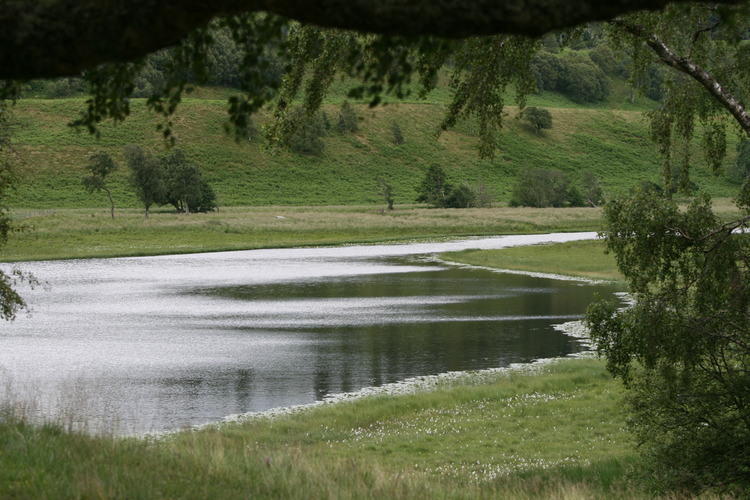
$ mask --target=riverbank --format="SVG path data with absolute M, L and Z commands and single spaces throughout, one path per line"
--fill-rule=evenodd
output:
M 601 240 L 586 240 L 571 242 L 508 248 L 496 250 L 467 250 L 459 252 L 441 253 L 440 258 L 446 261 L 496 269 L 550 274 L 554 275 L 578 277 L 592 280 L 623 281 L 623 277 L 617 268 L 614 256 L 605 252 L 605 243 Z
M 465 379 L 428 392 L 399 396 L 373 397 L 273 418 L 263 418 L 192 432 L 181 432 L 156 441 L 87 436 L 53 426 L 35 427 L 6 417 L 0 426 L 0 496 L 32 497 L 225 498 L 289 498 L 301 495 L 316 498 L 647 498 L 647 492 L 626 478 L 636 459 L 624 429 L 620 385 L 606 374 L 601 360 L 579 359 L 544 365 L 536 371 L 511 371 L 497 374 L 494 379 L 479 376 L 475 382 Z
M 15 211 L 15 227 L 20 230 L 12 234 L 6 246 L 0 249 L 0 261 L 6 262 L 78 258 L 136 256 L 272 248 L 408 241 L 416 239 L 435 239 L 504 234 L 526 234 L 556 232 L 595 231 L 601 227 L 601 210 L 592 208 L 544 209 L 499 207 L 484 209 L 433 209 L 415 205 L 386 210 L 371 206 L 285 207 L 230 207 L 214 213 L 185 215 L 156 210 L 147 220 L 139 210 L 117 210 L 115 220 L 111 219 L 108 210 L 74 209 L 47 211 Z

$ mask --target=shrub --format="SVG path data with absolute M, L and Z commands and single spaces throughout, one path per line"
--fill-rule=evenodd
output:
M 542 108 L 532 107 L 527 107 L 521 113 L 521 118 L 531 125 L 537 136 L 542 129 L 548 129 L 552 128 L 552 114 L 547 110 Z
M 358 119 L 355 111 L 347 101 L 344 102 L 340 111 L 336 128 L 338 132 L 343 133 L 348 132 L 353 133 L 358 131 Z
M 532 168 L 526 168 L 519 172 L 515 188 L 514 188 L 509 202 L 510 206 L 548 207 L 583 206 L 584 202 L 580 193 L 571 183 L 569 179 L 563 172 L 556 170 L 547 170 Z

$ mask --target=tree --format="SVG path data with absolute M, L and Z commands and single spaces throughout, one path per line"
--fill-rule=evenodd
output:
M 613 21 L 612 38 L 623 46 L 635 47 L 633 81 L 642 82 L 643 61 L 654 56 L 673 71 L 664 74 L 666 92 L 660 109 L 650 113 L 652 132 L 664 160 L 662 194 L 640 191 L 628 198 L 616 200 L 605 207 L 606 227 L 602 234 L 630 288 L 635 303 L 624 310 L 610 301 L 598 301 L 589 308 L 587 321 L 600 352 L 607 357 L 609 371 L 623 379 L 628 389 L 631 426 L 640 442 L 655 484 L 659 487 L 695 491 L 713 487 L 744 496 L 750 483 L 750 411 L 749 372 L 750 251 L 746 234 L 750 213 L 750 184 L 745 181 L 737 198 L 742 217 L 726 223 L 713 214 L 708 196 L 699 194 L 685 211 L 669 198 L 674 189 L 690 192 L 690 146 L 699 125 L 703 130 L 701 146 L 708 166 L 717 173 L 726 151 L 726 131 L 730 124 L 746 135 L 750 134 L 750 123 L 741 92 L 748 82 L 745 22 L 748 7 L 727 11 L 708 3 L 678 9 L 672 6 L 661 16 L 638 14 Z
M 353 133 L 358 131 L 358 119 L 355 111 L 347 101 L 344 101 L 341 108 L 336 128 L 340 133 L 349 132 Z
M 166 195 L 165 171 L 161 162 L 156 158 L 139 146 L 130 144 L 125 147 L 125 156 L 127 165 L 131 172 L 130 178 L 130 182 L 135 191 L 138 198 L 143 204 L 145 208 L 145 218 L 149 218 L 149 210 L 152 205 L 165 203 Z
M 117 165 L 108 153 L 100 151 L 89 155 L 89 162 L 86 168 L 89 174 L 83 180 L 83 184 L 88 193 L 91 194 L 97 191 L 103 191 L 107 194 L 111 208 L 111 216 L 114 221 L 115 217 L 115 206 L 111 191 L 107 184 L 107 177 L 117 169 Z
M 446 208 L 448 205 L 448 198 L 453 188 L 449 182 L 444 171 L 440 166 L 433 164 L 428 169 L 418 189 L 418 195 L 417 202 L 425 202 L 430 204 L 437 208 Z
M 295 111 L 295 124 L 293 124 L 293 132 L 288 139 L 288 145 L 290 150 L 296 153 L 314 156 L 320 155 L 325 148 L 325 144 L 322 139 L 326 134 L 326 128 L 322 113 L 318 112 L 308 116 L 304 109 L 301 108 Z
M 549 170 L 534 168 L 525 168 L 518 173 L 516 183 L 509 202 L 509 206 L 525 206 L 541 208 L 546 207 L 581 206 L 583 201 L 579 192 L 572 184 L 569 178 L 562 172 L 558 170 Z
M 583 196 L 587 204 L 594 207 L 604 204 L 605 200 L 603 191 L 599 180 L 592 172 L 587 170 L 582 173 Z
M 388 210 L 393 210 L 394 206 L 393 189 L 391 184 L 386 181 L 381 177 L 378 178 L 378 183 L 381 189 L 380 194 L 385 202 Z
M 694 491 L 713 486 L 743 494 L 750 484 L 750 328 L 750 240 L 734 231 L 747 228 L 750 214 L 730 223 L 724 223 L 714 215 L 707 196 L 698 196 L 686 211 L 681 211 L 675 202 L 665 197 L 642 191 L 627 200 L 614 200 L 605 206 L 607 225 L 603 234 L 608 250 L 613 252 L 633 295 L 634 303 L 625 309 L 612 301 L 599 301 L 588 308 L 587 321 L 600 352 L 606 356 L 609 370 L 623 379 L 627 387 L 632 426 L 648 462 L 647 467 L 656 485 Z M 740 205 L 747 215 L 750 190 L 747 183 L 740 199 Z
M 391 124 L 391 130 L 393 141 L 393 143 L 397 146 L 403 145 L 405 141 L 402 131 L 400 127 L 397 122 L 393 121 Z
M 166 176 L 166 199 L 180 212 L 184 213 L 212 211 L 216 208 L 214 192 L 202 178 L 198 167 L 187 160 L 183 151 L 175 148 L 161 159 Z
M 16 180 L 13 168 L 14 160 L 14 154 L 12 148 L 10 126 L 11 122 L 10 111 L 4 103 L 0 103 L 0 245 L 6 244 L 9 233 L 13 230 L 12 222 L 6 202 L 8 193 L 15 186 Z M 18 312 L 27 308 L 26 302 L 16 290 L 18 282 L 26 280 L 33 284 L 36 282 L 34 277 L 17 270 L 8 271 L 0 270 L 0 318 L 8 321 L 13 320 Z
M 530 124 L 534 130 L 536 135 L 538 135 L 542 129 L 548 129 L 552 128 L 552 114 L 547 110 L 542 108 L 532 107 L 526 107 L 521 113 L 521 118 Z
M 657 9 L 682 0 L 615 0 L 608 2 L 593 0 L 524 0 L 520 2 L 477 0 L 468 5 L 444 0 L 381 3 L 368 0 L 351 0 L 343 10 L 337 3 L 319 2 L 314 9 L 295 1 L 223 0 L 210 2 L 166 0 L 113 0 L 103 4 L 94 0 L 52 0 L 44 2 L 18 1 L 3 2 L 0 11 L 0 24 L 5 27 L 0 34 L 0 79 L 25 80 L 77 75 L 105 63 L 135 62 L 160 49 L 172 46 L 197 33 L 217 16 L 243 16 L 260 11 L 320 26 L 388 35 L 411 36 L 429 35 L 450 38 L 504 33 L 534 36 L 596 20 L 612 19 L 626 13 L 644 9 Z M 244 23 L 234 24 L 233 37 L 248 27 Z M 256 38 L 269 36 L 268 32 L 257 30 L 249 34 Z M 715 3 L 740 4 L 740 0 L 721 0 Z

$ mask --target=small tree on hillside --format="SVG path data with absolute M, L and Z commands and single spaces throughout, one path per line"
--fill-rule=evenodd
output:
M 358 119 L 356 113 L 348 101 L 345 100 L 340 111 L 337 125 L 337 129 L 340 133 L 349 132 L 353 133 L 358 131 Z
M 381 177 L 378 178 L 378 183 L 381 189 L 381 196 L 387 205 L 388 210 L 393 210 L 394 208 L 393 189 L 390 183 L 387 182 Z
M 187 214 L 191 212 L 208 211 L 215 209 L 215 195 L 206 182 L 202 179 L 199 169 L 195 164 L 188 162 L 182 150 L 176 149 L 162 159 L 166 177 L 167 199 L 178 211 Z
M 583 196 L 588 204 L 594 207 L 600 206 L 605 202 L 604 195 L 599 179 L 590 171 L 585 171 L 582 176 Z
M 446 208 L 448 197 L 453 188 L 449 182 L 445 173 L 441 167 L 437 165 L 431 165 L 427 171 L 418 189 L 418 196 L 417 201 L 429 203 L 438 208 Z
M 108 153 L 101 151 L 89 155 L 89 163 L 85 168 L 90 174 L 82 180 L 87 193 L 91 194 L 97 191 L 103 191 L 107 194 L 111 207 L 111 216 L 114 221 L 115 215 L 115 207 L 113 198 L 110 190 L 106 182 L 106 178 L 117 169 L 117 165 Z
M 145 208 L 145 218 L 149 217 L 150 205 L 164 203 L 166 198 L 166 189 L 165 170 L 162 164 L 159 160 L 139 146 L 130 144 L 125 147 L 125 156 L 127 165 L 131 172 L 130 178 L 130 182 L 135 191 L 138 198 L 143 204 Z
M 532 168 L 526 168 L 519 172 L 516 185 L 511 195 L 510 206 L 548 207 L 581 206 L 585 203 L 580 193 L 571 183 L 569 179 L 563 172 L 556 170 L 547 170 Z
M 542 129 L 548 129 L 552 128 L 552 117 L 549 111 L 545 109 L 534 107 L 527 107 L 521 113 L 521 118 L 531 125 L 534 130 L 536 135 L 538 135 Z
M 393 143 L 398 146 L 403 145 L 405 141 L 402 131 L 400 127 L 397 122 L 393 121 L 391 125 L 391 131 L 393 138 Z
M 317 113 L 312 116 L 308 117 L 303 109 L 297 109 L 294 120 L 299 120 L 296 130 L 289 139 L 289 147 L 293 152 L 308 155 L 320 155 L 325 148 L 325 144 L 321 138 L 326 135 L 326 129 L 322 113 Z

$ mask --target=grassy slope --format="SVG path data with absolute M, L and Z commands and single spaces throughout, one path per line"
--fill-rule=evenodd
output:
M 225 206 L 380 204 L 377 180 L 381 176 L 394 186 L 397 204 L 412 203 L 425 169 L 432 164 L 443 165 L 455 182 L 485 183 L 500 202 L 507 201 L 518 170 L 524 167 L 559 168 L 577 180 L 585 169 L 596 173 L 610 194 L 622 193 L 640 179 L 659 181 L 659 161 L 641 113 L 650 104 L 642 99 L 632 106 L 625 98 L 626 90 L 617 88 L 608 102 L 581 107 L 558 95 L 547 93 L 532 97 L 530 104 L 549 107 L 555 126 L 538 137 L 515 117 L 517 110 L 510 106 L 496 159 L 483 161 L 477 155 L 473 123 L 466 123 L 435 138 L 435 132 L 446 108 L 447 92 L 442 88 L 424 101 L 410 100 L 370 109 L 364 103 L 355 105 L 361 120 L 359 133 L 342 135 L 331 132 L 326 139 L 326 151 L 319 157 L 309 157 L 285 151 L 265 149 L 261 142 L 237 144 L 223 132 L 227 91 L 205 90 L 182 103 L 174 122 L 179 144 L 202 169 Z M 65 126 L 85 106 L 82 99 L 52 100 L 25 99 L 17 104 L 16 148 L 23 162 L 19 169 L 24 180 L 10 205 L 27 208 L 75 208 L 107 206 L 105 194 L 87 195 L 80 184 L 88 154 L 100 148 L 108 151 L 121 162 L 123 145 L 136 142 L 158 153 L 165 147 L 154 128 L 159 119 L 147 113 L 142 100 L 133 99 L 133 113 L 123 125 L 104 125 L 102 138 L 98 141 L 85 133 L 76 133 Z M 117 205 L 124 208 L 139 206 L 126 181 L 127 171 L 123 166 L 111 179 Z M 727 196 L 736 190 L 721 179 L 712 178 L 704 168 L 694 168 L 695 181 L 715 195 Z M 344 83 L 323 107 L 335 123 Z M 395 120 L 400 126 L 407 142 L 401 146 L 392 145 L 390 126 Z M 269 117 L 262 113 L 255 121 L 262 125 Z

